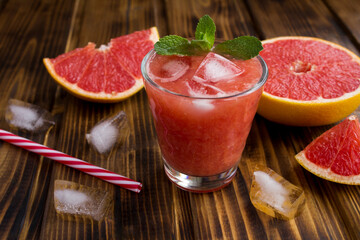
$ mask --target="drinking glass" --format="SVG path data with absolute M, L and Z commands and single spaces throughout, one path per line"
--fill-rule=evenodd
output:
M 179 94 L 168 90 L 156 83 L 149 75 L 149 63 L 156 53 L 152 49 L 142 61 L 141 69 L 144 80 L 144 84 L 153 118 L 166 174 L 172 182 L 182 189 L 194 192 L 208 192 L 217 190 L 229 184 L 235 175 L 252 123 L 264 85 L 267 79 L 268 72 L 266 64 L 260 56 L 256 57 L 262 73 L 256 84 L 244 91 L 228 96 L 216 96 L 196 97 Z

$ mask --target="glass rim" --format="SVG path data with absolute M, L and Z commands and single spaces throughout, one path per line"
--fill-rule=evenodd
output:
M 156 88 L 162 91 L 176 96 L 183 97 L 191 99 L 205 99 L 209 100 L 220 99 L 226 99 L 240 96 L 244 96 L 256 91 L 257 90 L 263 86 L 267 80 L 268 74 L 268 69 L 267 65 L 263 59 L 260 55 L 256 56 L 260 63 L 263 71 L 261 76 L 258 82 L 254 84 L 251 88 L 245 90 L 234 94 L 222 96 L 206 97 L 201 97 L 191 96 L 185 95 L 171 91 L 159 85 L 152 80 L 149 76 L 147 72 L 147 63 L 151 56 L 155 55 L 156 54 L 154 49 L 151 49 L 145 56 L 142 61 L 141 66 L 141 72 L 144 79 L 146 81 Z

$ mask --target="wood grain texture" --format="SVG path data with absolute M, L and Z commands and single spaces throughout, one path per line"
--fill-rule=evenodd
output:
M 354 196 L 359 197 L 359 187 L 353 186 L 345 186 L 320 179 L 299 167 L 293 157 L 298 152 L 302 149 L 316 137 L 332 126 L 328 126 L 308 129 L 286 127 L 268 122 L 259 117 L 258 119 L 264 124 L 263 131 L 268 133 L 268 141 L 272 146 L 268 147 L 270 153 L 266 157 L 267 165 L 279 173 L 293 183 L 301 187 L 305 190 L 307 199 L 307 208 L 303 214 L 297 219 L 298 225 L 302 230 L 298 233 L 303 237 L 315 235 L 324 238 L 344 239 L 348 236 L 355 238 L 359 237 L 360 231 L 353 226 L 354 222 L 360 222 L 357 204 L 352 200 Z M 293 1 L 266 3 L 262 1 L 249 1 L 249 5 L 252 11 L 254 16 L 265 16 L 256 20 L 264 38 L 269 38 L 282 35 L 304 35 L 318 37 L 336 42 L 358 53 L 358 49 L 352 43 L 351 38 L 343 28 L 341 23 L 337 22 L 332 13 L 323 2 L 317 1 Z M 273 14 L 280 11 L 283 14 Z M 338 6 L 338 12 L 342 7 Z M 349 211 L 345 209 L 354 209 Z M 330 227 L 332 231 L 328 231 Z
M 1 118 L 0 127 L 21 135 L 40 143 L 47 143 L 53 135 L 41 134 L 26 134 L 9 128 L 4 120 L 4 113 L 8 99 L 13 98 L 29 102 L 51 110 L 53 100 L 52 96 L 56 90 L 56 84 L 45 80 L 48 75 L 43 67 L 41 60 L 45 51 L 59 49 L 64 47 L 64 42 L 55 42 L 50 46 L 48 42 L 48 33 L 53 31 L 54 24 L 58 24 L 57 30 L 58 34 L 66 36 L 69 24 L 66 18 L 51 21 L 51 14 L 65 15 L 73 10 L 71 2 L 67 4 L 60 3 L 52 4 L 47 1 L 33 1 L 29 2 L 15 1 L 8 1 L 2 5 L 0 20 L 1 37 L 0 58 L 1 65 L 0 78 L 0 94 Z M 3 239 L 35 239 L 39 237 L 44 211 L 43 207 L 47 196 L 52 165 L 49 161 L 4 143 L 0 143 L 1 147 L 1 163 L 0 178 L 2 183 L 0 193 L 0 234 Z
M 210 15 L 213 19 L 217 27 L 216 38 L 225 39 L 230 39 L 242 35 L 256 35 L 253 25 L 245 4 L 243 1 L 221 1 L 219 0 L 215 1 L 206 0 L 202 1 L 169 1 L 166 7 L 166 11 L 168 19 L 168 24 L 171 31 L 167 34 L 177 34 L 186 37 L 194 37 L 197 22 L 199 18 L 206 14 Z
M 161 167 L 161 158 L 150 116 L 144 91 L 121 103 L 111 105 L 88 103 L 77 99 L 67 94 L 60 94 L 55 100 L 55 108 L 63 109 L 61 125 L 59 125 L 59 140 L 54 148 L 79 158 L 144 183 L 144 188 L 140 195 L 117 188 L 112 185 L 60 165 L 56 164 L 53 169 L 50 192 L 53 192 L 53 182 L 57 179 L 64 179 L 95 187 L 105 189 L 111 193 L 115 201 L 114 210 L 110 219 L 105 220 L 105 224 L 98 224 L 91 221 L 79 222 L 75 225 L 56 215 L 53 205 L 53 196 L 49 194 L 44 218 L 52 220 L 44 222 L 41 235 L 41 239 L 54 238 L 86 238 L 90 236 L 98 236 L 102 238 L 108 235 L 116 239 L 133 237 L 137 239 L 151 235 L 156 238 L 163 239 L 171 239 L 173 205 L 169 204 L 170 200 L 171 184 L 169 184 Z M 111 38 L 153 26 L 154 22 L 151 1 L 109 1 L 105 2 L 93 1 L 76 1 L 77 10 L 73 12 L 71 31 L 66 46 L 66 51 L 86 45 L 89 40 L 99 44 L 107 44 Z M 85 134 L 99 121 L 104 117 L 122 110 L 128 115 L 131 131 L 128 141 L 108 158 L 100 157 L 90 148 L 85 139 Z
M 324 39 L 338 43 L 350 49 L 356 53 L 358 53 L 358 49 L 352 44 L 346 30 L 342 28 L 342 24 L 337 21 L 331 12 L 323 1 L 319 0 L 312 1 L 308 0 L 302 1 L 291 0 L 285 1 L 267 1 L 258 0 L 254 1 L 248 1 L 253 18 L 262 34 L 261 34 L 264 39 L 280 36 L 290 36 L 294 35 L 319 37 Z
M 360 5 L 357 1 L 349 0 L 340 1 L 332 0 L 326 0 L 324 2 L 332 13 L 333 13 L 334 17 L 337 21 L 342 27 L 348 36 L 352 38 L 354 45 L 360 48 L 360 31 L 359 33 L 358 28 L 360 21 L 360 14 L 359 16 L 360 9 Z
M 76 157 L 139 181 L 143 183 L 143 190 L 138 194 L 127 191 L 75 170 L 19 149 L 0 141 L 0 239 L 360 239 L 360 188 L 356 186 L 345 186 L 320 179 L 303 169 L 294 159 L 294 155 L 331 126 L 306 128 L 282 126 L 256 116 L 235 178 L 229 186 L 215 193 L 198 194 L 182 191 L 169 182 L 165 174 L 145 90 L 118 104 L 96 104 L 77 99 L 56 85 L 46 71 L 41 61 L 43 57 L 53 57 L 76 48 L 85 46 L 90 40 L 98 46 L 108 43 L 111 38 L 154 26 L 158 27 L 160 35 L 175 34 L 193 38 L 198 18 L 208 13 L 216 22 L 218 38 L 229 39 L 241 35 L 255 35 L 262 39 L 283 35 L 302 35 L 319 37 L 341 44 L 359 54 L 358 1 L 345 0 L 340 2 L 333 0 L 298 1 L 226 0 L 177 1 L 161 0 L 111 0 L 103 1 L 89 0 L 39 1 L 9 0 L 0 2 L 0 127 Z M 274 219 L 256 210 L 250 202 L 249 193 L 253 168 L 256 163 L 267 165 L 296 185 L 304 189 L 307 202 L 305 209 L 296 219 L 288 221 Z M 54 183 L 58 178 L 109 191 L 113 201 L 111 213 L 103 220 L 99 222 L 88 219 L 74 219 L 58 215 L 54 208 Z M 10 129 L 3 118 L 7 102 L 11 97 L 42 106 L 52 112 L 56 119 L 56 125 L 47 134 L 29 134 Z M 108 157 L 100 156 L 87 144 L 85 135 L 99 120 L 119 111 L 126 111 L 131 131 L 128 140 Z M 359 108 L 355 113 L 359 115 Z

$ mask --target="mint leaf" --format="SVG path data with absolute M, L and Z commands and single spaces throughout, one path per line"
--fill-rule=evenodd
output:
M 206 52 L 210 51 L 209 47 L 208 42 L 207 42 L 203 40 L 192 40 L 190 44 L 195 48 L 199 50 L 199 51 L 203 51 Z
M 238 59 L 242 59 L 245 60 L 250 59 L 258 55 L 259 53 L 263 48 L 260 40 L 255 37 L 251 36 L 242 36 L 232 40 L 228 40 L 224 42 L 219 44 L 214 48 L 214 52 L 224 55 L 230 55 Z
M 157 54 L 162 55 L 186 55 L 184 56 L 198 55 L 204 51 L 208 51 L 207 48 L 207 44 L 205 41 L 201 40 L 192 40 L 191 43 L 185 38 L 175 35 L 170 35 L 162 38 L 157 42 L 155 43 L 154 47 Z
M 182 37 L 175 35 L 170 35 L 162 38 L 157 42 L 155 43 L 154 47 L 157 54 L 162 55 L 178 55 L 176 54 L 188 55 L 183 53 L 186 49 L 188 45 L 190 45 L 188 40 Z
M 203 49 L 210 51 L 214 43 L 216 27 L 214 22 L 209 15 L 205 15 L 201 18 L 200 18 L 196 28 L 195 37 L 196 40 L 201 40 L 205 41 L 207 45 L 207 49 Z

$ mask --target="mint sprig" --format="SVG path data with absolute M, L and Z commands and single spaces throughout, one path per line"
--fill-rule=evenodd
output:
M 185 38 L 176 35 L 172 35 L 166 36 L 160 39 L 155 45 L 155 51 L 160 55 L 187 55 L 185 56 L 197 55 L 205 52 L 209 52 L 214 44 L 216 27 L 212 19 L 207 15 L 205 15 L 200 19 L 196 29 L 195 36 L 195 40 L 189 41 Z
M 189 41 L 185 38 L 175 35 L 166 36 L 160 39 L 154 46 L 157 54 L 162 55 L 184 55 L 189 56 L 202 54 L 211 51 L 214 44 L 216 27 L 214 22 L 210 16 L 206 15 L 200 18 L 196 28 L 195 36 L 195 40 Z M 249 36 L 242 36 L 232 40 L 228 40 L 217 45 L 213 50 L 215 52 L 224 55 L 229 55 L 235 58 L 247 60 L 258 55 L 263 48 L 260 40 L 255 37 Z

